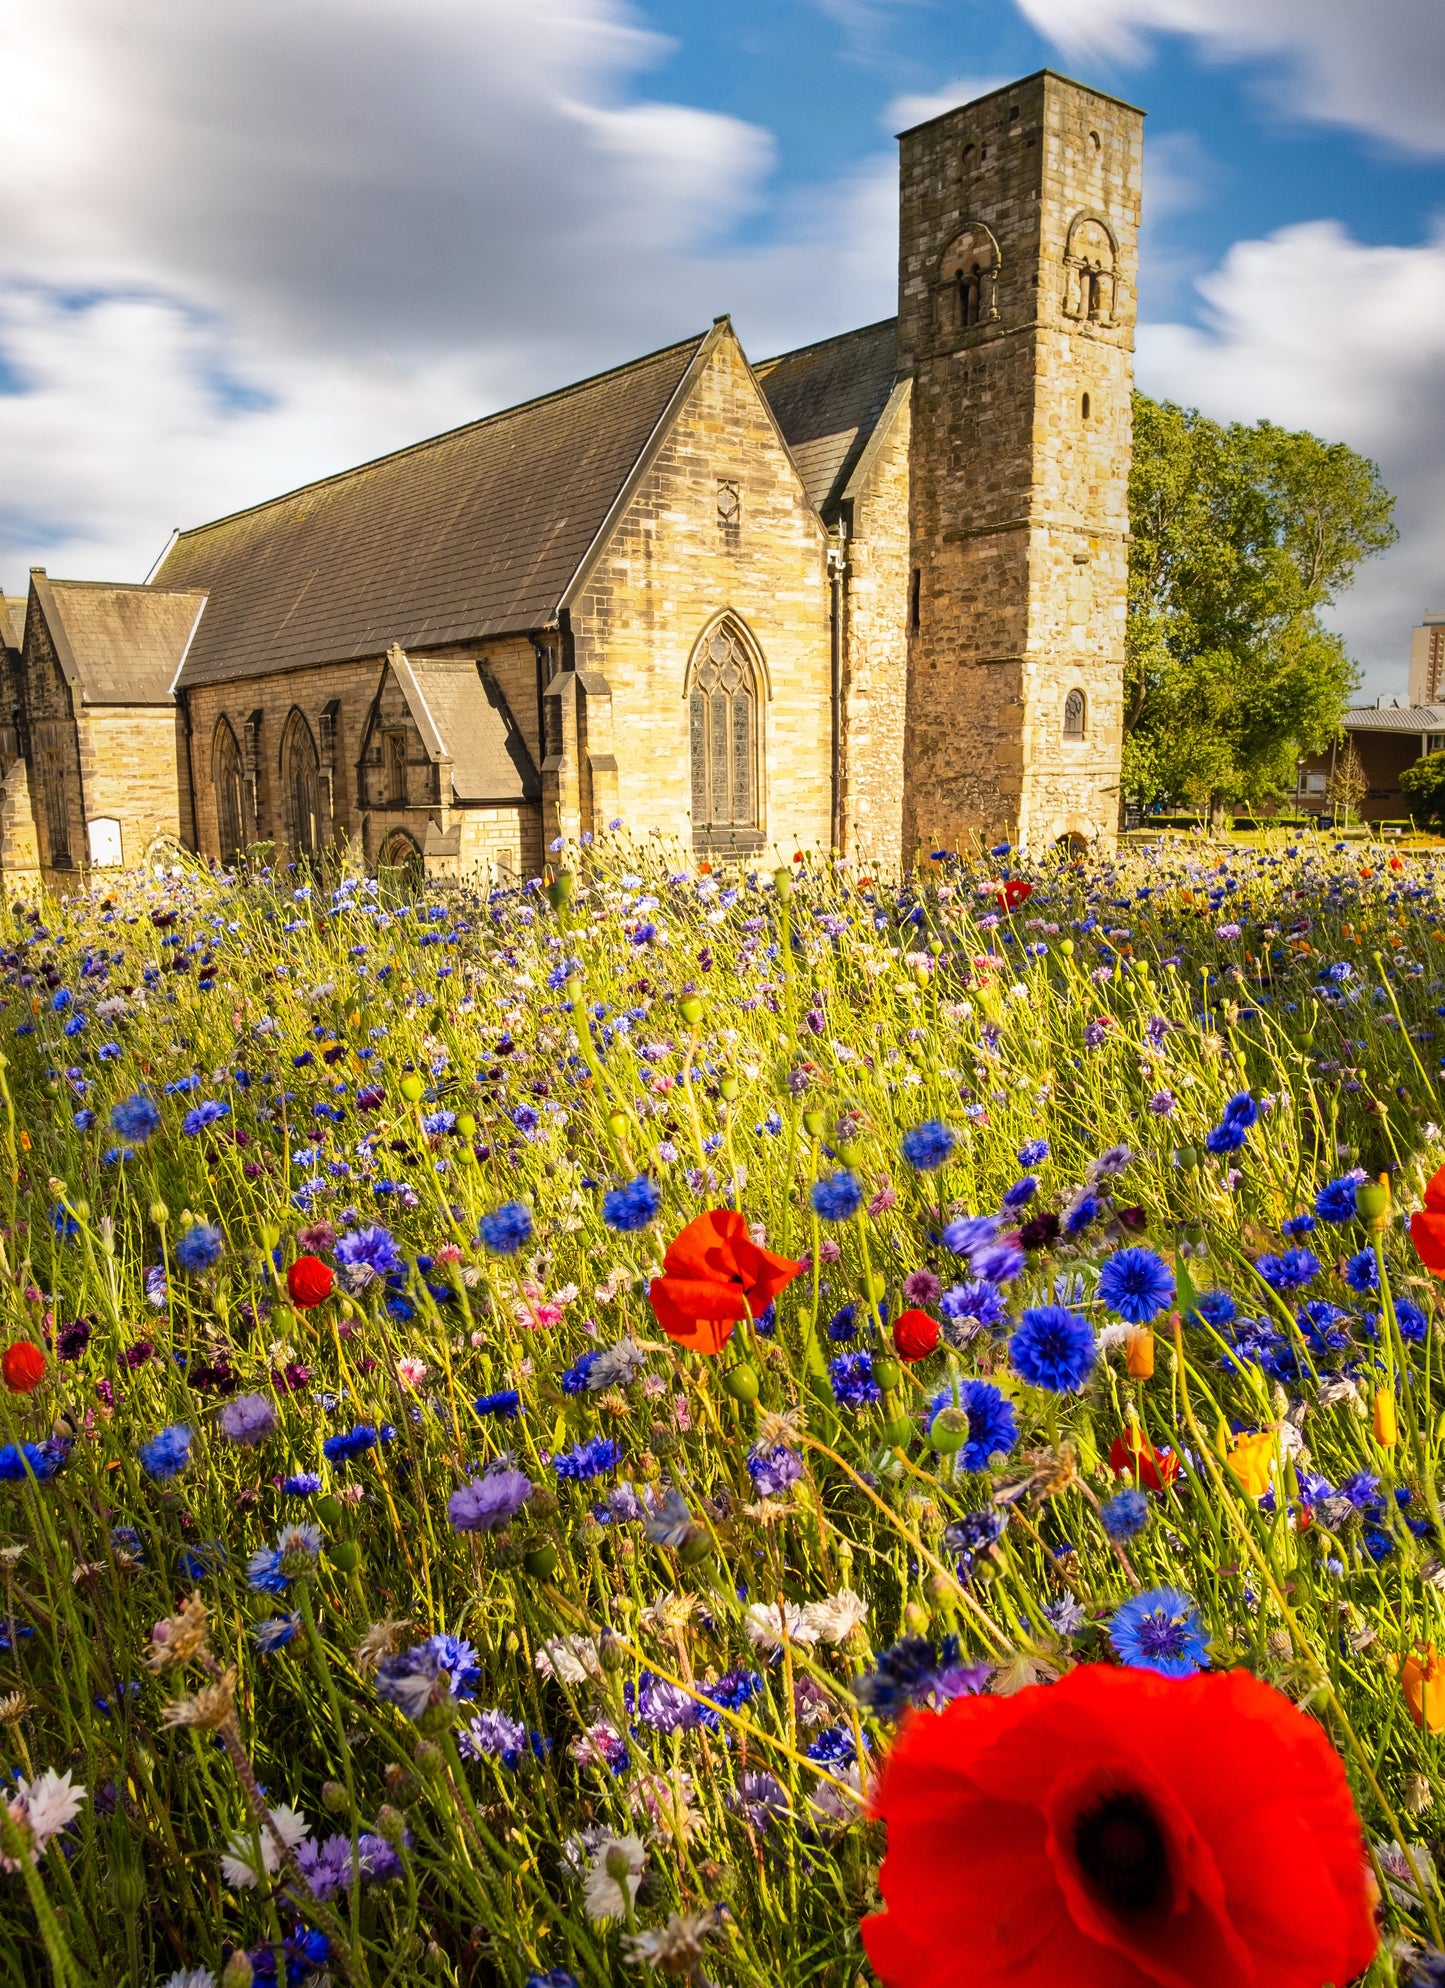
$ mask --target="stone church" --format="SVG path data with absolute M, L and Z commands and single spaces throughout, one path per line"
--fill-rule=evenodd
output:
M 35 569 L 27 596 L 0 609 L 8 729 L 0 727 L 0 862 L 65 882 L 176 843 L 223 862 L 260 843 L 293 860 L 349 837 L 369 865 L 423 865 L 432 874 L 536 873 L 548 843 L 623 823 L 724 861 L 811 846 L 894 864 L 915 849 L 1004 834 L 1031 850 L 1107 837 L 1117 823 L 1127 565 L 1131 374 L 1142 154 L 1142 113 L 1047 70 L 931 120 L 902 135 L 899 315 L 755 364 L 728 321 L 633 362 L 176 537 L 146 585 L 64 582 Z

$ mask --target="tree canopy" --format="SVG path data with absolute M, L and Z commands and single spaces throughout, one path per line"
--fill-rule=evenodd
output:
M 1191 410 L 1136 394 L 1130 495 L 1131 539 L 1125 690 L 1124 791 L 1147 802 L 1170 798 L 1199 803 L 1254 803 L 1294 787 L 1296 757 L 1328 744 L 1359 678 L 1340 638 L 1324 627 L 1320 613 L 1350 585 L 1358 564 L 1394 541 L 1393 504 L 1375 465 L 1346 446 L 1268 423 L 1220 425 Z

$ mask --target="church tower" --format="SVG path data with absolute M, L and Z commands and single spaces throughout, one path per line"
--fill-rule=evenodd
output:
M 1112 836 L 1118 821 L 1128 543 L 1128 485 L 1143 113 L 1046 70 L 902 134 L 899 344 L 902 370 L 911 374 L 909 657 L 905 756 L 904 855 L 978 834 L 1012 838 L 1035 855 L 1054 843 Z

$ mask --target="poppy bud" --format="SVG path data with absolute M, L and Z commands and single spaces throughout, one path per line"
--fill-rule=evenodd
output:
M 879 1430 L 880 1441 L 886 1446 L 896 1450 L 906 1449 L 915 1432 L 913 1420 L 907 1414 L 883 1423 Z
M 722 1381 L 723 1390 L 731 1397 L 741 1403 L 749 1403 L 757 1400 L 759 1392 L 759 1378 L 755 1368 L 747 1363 L 741 1363 L 729 1369 L 724 1375 Z
M 1398 1429 L 1395 1400 L 1389 1390 L 1379 1389 L 1374 1396 L 1373 1427 L 1375 1440 L 1381 1448 L 1394 1448 L 1398 1443 Z
M 419 1102 L 423 1097 L 425 1086 L 423 1079 L 412 1072 L 401 1079 L 399 1087 L 402 1097 L 409 1102 L 414 1103 Z
M 523 1563 L 526 1572 L 536 1580 L 549 1580 L 557 1568 L 559 1557 L 557 1548 L 549 1542 L 532 1548 L 525 1553 Z
M 0 1374 L 10 1392 L 28 1394 L 39 1384 L 46 1370 L 45 1354 L 32 1341 L 20 1340 L 7 1345 L 0 1360 Z
M 1129 1330 L 1125 1339 L 1126 1369 L 1131 1378 L 1145 1379 L 1152 1377 L 1154 1370 L 1155 1338 L 1152 1329 L 1146 1326 Z
M 901 1379 L 901 1369 L 897 1361 L 887 1356 L 875 1357 L 872 1364 L 872 1376 L 876 1384 L 886 1392 L 897 1388 Z
M 739 1093 L 739 1086 L 736 1077 L 725 1076 L 719 1080 L 718 1090 L 720 1095 L 727 1103 L 735 1100 Z
M 817 1139 L 822 1137 L 827 1126 L 824 1113 L 814 1110 L 803 1112 L 802 1119 L 803 1129 L 810 1138 Z
M 255 1976 L 250 1959 L 246 1951 L 239 1948 L 231 1954 L 224 1967 L 220 1979 L 220 1988 L 250 1988 Z
M 614 1138 L 621 1138 L 630 1130 L 630 1122 L 626 1114 L 619 1110 L 611 1113 L 607 1121 L 609 1130 Z
M 1381 1175 L 1378 1180 L 1358 1182 L 1355 1188 L 1355 1203 L 1357 1214 L 1371 1232 L 1382 1231 L 1389 1221 L 1391 1198 L 1388 1176 Z
M 333 1530 L 341 1525 L 345 1515 L 344 1508 L 339 1500 L 333 1495 L 328 1494 L 317 1501 L 315 1508 L 316 1513 L 323 1525 Z
M 929 1612 L 923 1605 L 917 1602 L 909 1602 L 904 1609 L 904 1623 L 911 1634 L 921 1635 L 927 1632 L 931 1618 Z
M 1199 1154 L 1193 1146 L 1184 1146 L 1177 1149 L 1175 1153 L 1175 1160 L 1180 1170 L 1187 1171 L 1192 1171 L 1199 1166 Z
M 287 1288 L 292 1301 L 299 1310 L 308 1311 L 322 1304 L 332 1291 L 335 1279 L 331 1268 L 316 1256 L 301 1255 L 289 1267 L 286 1274 Z
M 702 1019 L 704 1008 L 703 1000 L 698 995 L 689 995 L 682 998 L 679 1004 L 679 1011 L 684 1022 L 690 1027 L 695 1027 Z
M 1075 950 L 1075 945 L 1072 939 L 1065 938 L 1059 942 L 1058 949 L 1065 958 L 1072 958 Z
M 892 1335 L 894 1347 L 900 1359 L 910 1363 L 924 1359 L 936 1348 L 940 1333 L 939 1323 L 921 1309 L 909 1309 L 900 1314 L 894 1325 Z
M 686 1566 L 696 1565 L 712 1552 L 712 1538 L 702 1526 L 689 1527 L 678 1550 L 679 1563 Z
M 458 1115 L 456 1121 L 456 1129 L 464 1138 L 471 1138 L 477 1130 L 475 1116 L 469 1112 L 465 1112 Z
M 558 873 L 552 882 L 546 886 L 545 894 L 553 911 L 560 911 L 570 902 L 573 890 L 573 877 L 571 873 L 564 871 Z
M 337 1541 L 324 1548 L 326 1560 L 338 1572 L 344 1575 L 350 1575 L 358 1569 L 360 1562 L 359 1550 L 352 1541 Z

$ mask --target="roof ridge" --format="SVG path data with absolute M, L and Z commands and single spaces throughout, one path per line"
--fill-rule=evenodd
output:
M 101 580 L 61 579 L 46 575 L 51 588 L 85 588 L 115 592 L 126 591 L 160 599 L 168 596 L 181 597 L 204 594 L 205 589 L 194 587 L 155 587 L 143 582 L 125 582 Z
M 314 490 L 319 490 L 445 442 L 559 400 L 622 375 L 688 347 L 700 348 L 709 332 L 702 332 L 677 341 L 602 371 L 405 446 L 303 484 L 269 498 L 178 532 L 175 543 L 180 543 L 247 516 L 263 512 Z
M 826 345 L 841 343 L 848 339 L 860 337 L 869 332 L 878 331 L 889 325 L 897 325 L 899 315 L 895 312 L 890 316 L 853 329 L 815 340 L 755 362 L 752 369 L 757 374 L 784 361 L 817 350 Z

